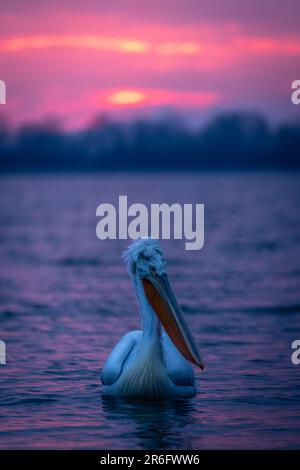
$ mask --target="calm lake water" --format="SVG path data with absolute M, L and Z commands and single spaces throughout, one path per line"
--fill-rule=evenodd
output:
M 0 338 L 7 343 L 7 365 L 0 366 L 0 448 L 123 449 L 300 448 L 300 366 L 291 364 L 291 342 L 300 338 L 300 176 L 287 174 L 236 174 L 26 175 L 1 177 L 0 234 Z M 120 256 L 128 241 L 99 241 L 96 237 L 96 206 L 103 202 L 117 203 L 118 194 L 127 194 L 130 202 L 205 203 L 205 248 L 197 252 L 185 251 L 183 241 L 163 241 L 163 248 L 168 262 L 169 278 L 195 335 L 206 364 L 206 371 L 197 373 L 198 396 L 186 401 L 135 402 L 102 397 L 99 376 L 103 362 L 122 334 L 139 326 L 139 317 L 129 278 Z

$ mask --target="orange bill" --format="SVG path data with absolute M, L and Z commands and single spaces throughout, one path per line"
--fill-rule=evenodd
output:
M 184 318 L 168 280 L 167 276 L 165 274 L 161 276 L 155 274 L 149 279 L 142 279 L 144 289 L 147 299 L 161 322 L 166 332 L 180 353 L 189 361 L 197 365 L 203 370 L 204 368 L 204 364 L 200 356 L 189 328 Z

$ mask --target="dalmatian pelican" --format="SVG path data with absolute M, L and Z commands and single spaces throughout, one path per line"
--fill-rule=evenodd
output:
M 194 374 L 190 362 L 204 370 L 204 365 L 189 329 L 169 283 L 166 271 L 166 263 L 160 246 L 157 240 L 149 239 L 139 239 L 131 244 L 123 256 L 128 268 L 138 300 L 142 323 L 142 330 L 134 331 L 125 334 L 113 349 L 106 361 L 101 373 L 102 390 L 105 395 L 132 397 L 190 397 L 196 394 Z

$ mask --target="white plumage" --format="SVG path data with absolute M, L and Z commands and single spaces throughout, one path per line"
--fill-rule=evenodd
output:
M 197 350 L 166 277 L 166 264 L 159 244 L 156 240 L 148 239 L 142 239 L 132 243 L 123 256 L 127 264 L 138 300 L 142 323 L 142 330 L 125 334 L 113 349 L 105 363 L 101 375 L 104 394 L 132 397 L 192 396 L 196 393 L 193 369 L 181 352 L 192 362 L 196 363 L 203 369 L 203 365 Z M 172 342 L 168 335 L 172 336 Z

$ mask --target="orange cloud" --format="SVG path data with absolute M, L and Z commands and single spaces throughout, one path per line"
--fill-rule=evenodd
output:
M 7 52 L 18 51 L 22 51 L 30 49 L 39 49 L 64 47 L 79 48 L 87 48 L 97 50 L 130 53 L 144 53 L 153 52 L 165 55 L 172 55 L 176 54 L 191 55 L 198 54 L 200 50 L 200 45 L 195 42 L 189 41 L 176 42 L 152 43 L 138 39 L 128 38 L 105 37 L 94 35 L 48 35 L 49 36 L 13 37 L 0 41 L 0 49 Z
M 149 45 L 145 42 L 140 40 L 124 38 L 104 37 L 93 35 L 50 35 L 48 36 L 19 37 L 15 37 L 0 41 L 0 48 L 4 51 L 21 51 L 31 49 L 60 48 L 58 47 L 67 48 L 86 48 L 104 51 L 109 51 L 129 53 L 144 53 L 148 51 Z
M 156 50 L 159 54 L 168 55 L 178 54 L 191 55 L 199 54 L 200 51 L 201 53 L 201 47 L 199 43 L 193 42 L 189 41 L 191 42 L 170 42 L 162 43 L 157 45 Z
M 162 34 L 162 39 L 158 40 L 158 34 L 150 31 L 142 38 L 92 35 L 86 34 L 73 34 L 12 37 L 0 40 L 0 51 L 8 53 L 15 53 L 30 50 L 41 50 L 52 48 L 90 49 L 99 52 L 121 54 L 145 57 L 145 66 L 148 67 L 152 64 L 157 72 L 185 67 L 197 68 L 203 70 L 219 70 L 238 61 L 247 55 L 258 56 L 264 55 L 269 56 L 300 56 L 300 37 L 260 37 L 243 35 L 239 32 L 234 32 L 221 37 L 200 31 L 197 36 L 194 31 L 190 34 L 193 39 L 187 40 L 188 35 L 180 37 L 178 41 L 173 40 L 174 34 L 169 33 L 172 40 L 168 40 L 166 34 Z

